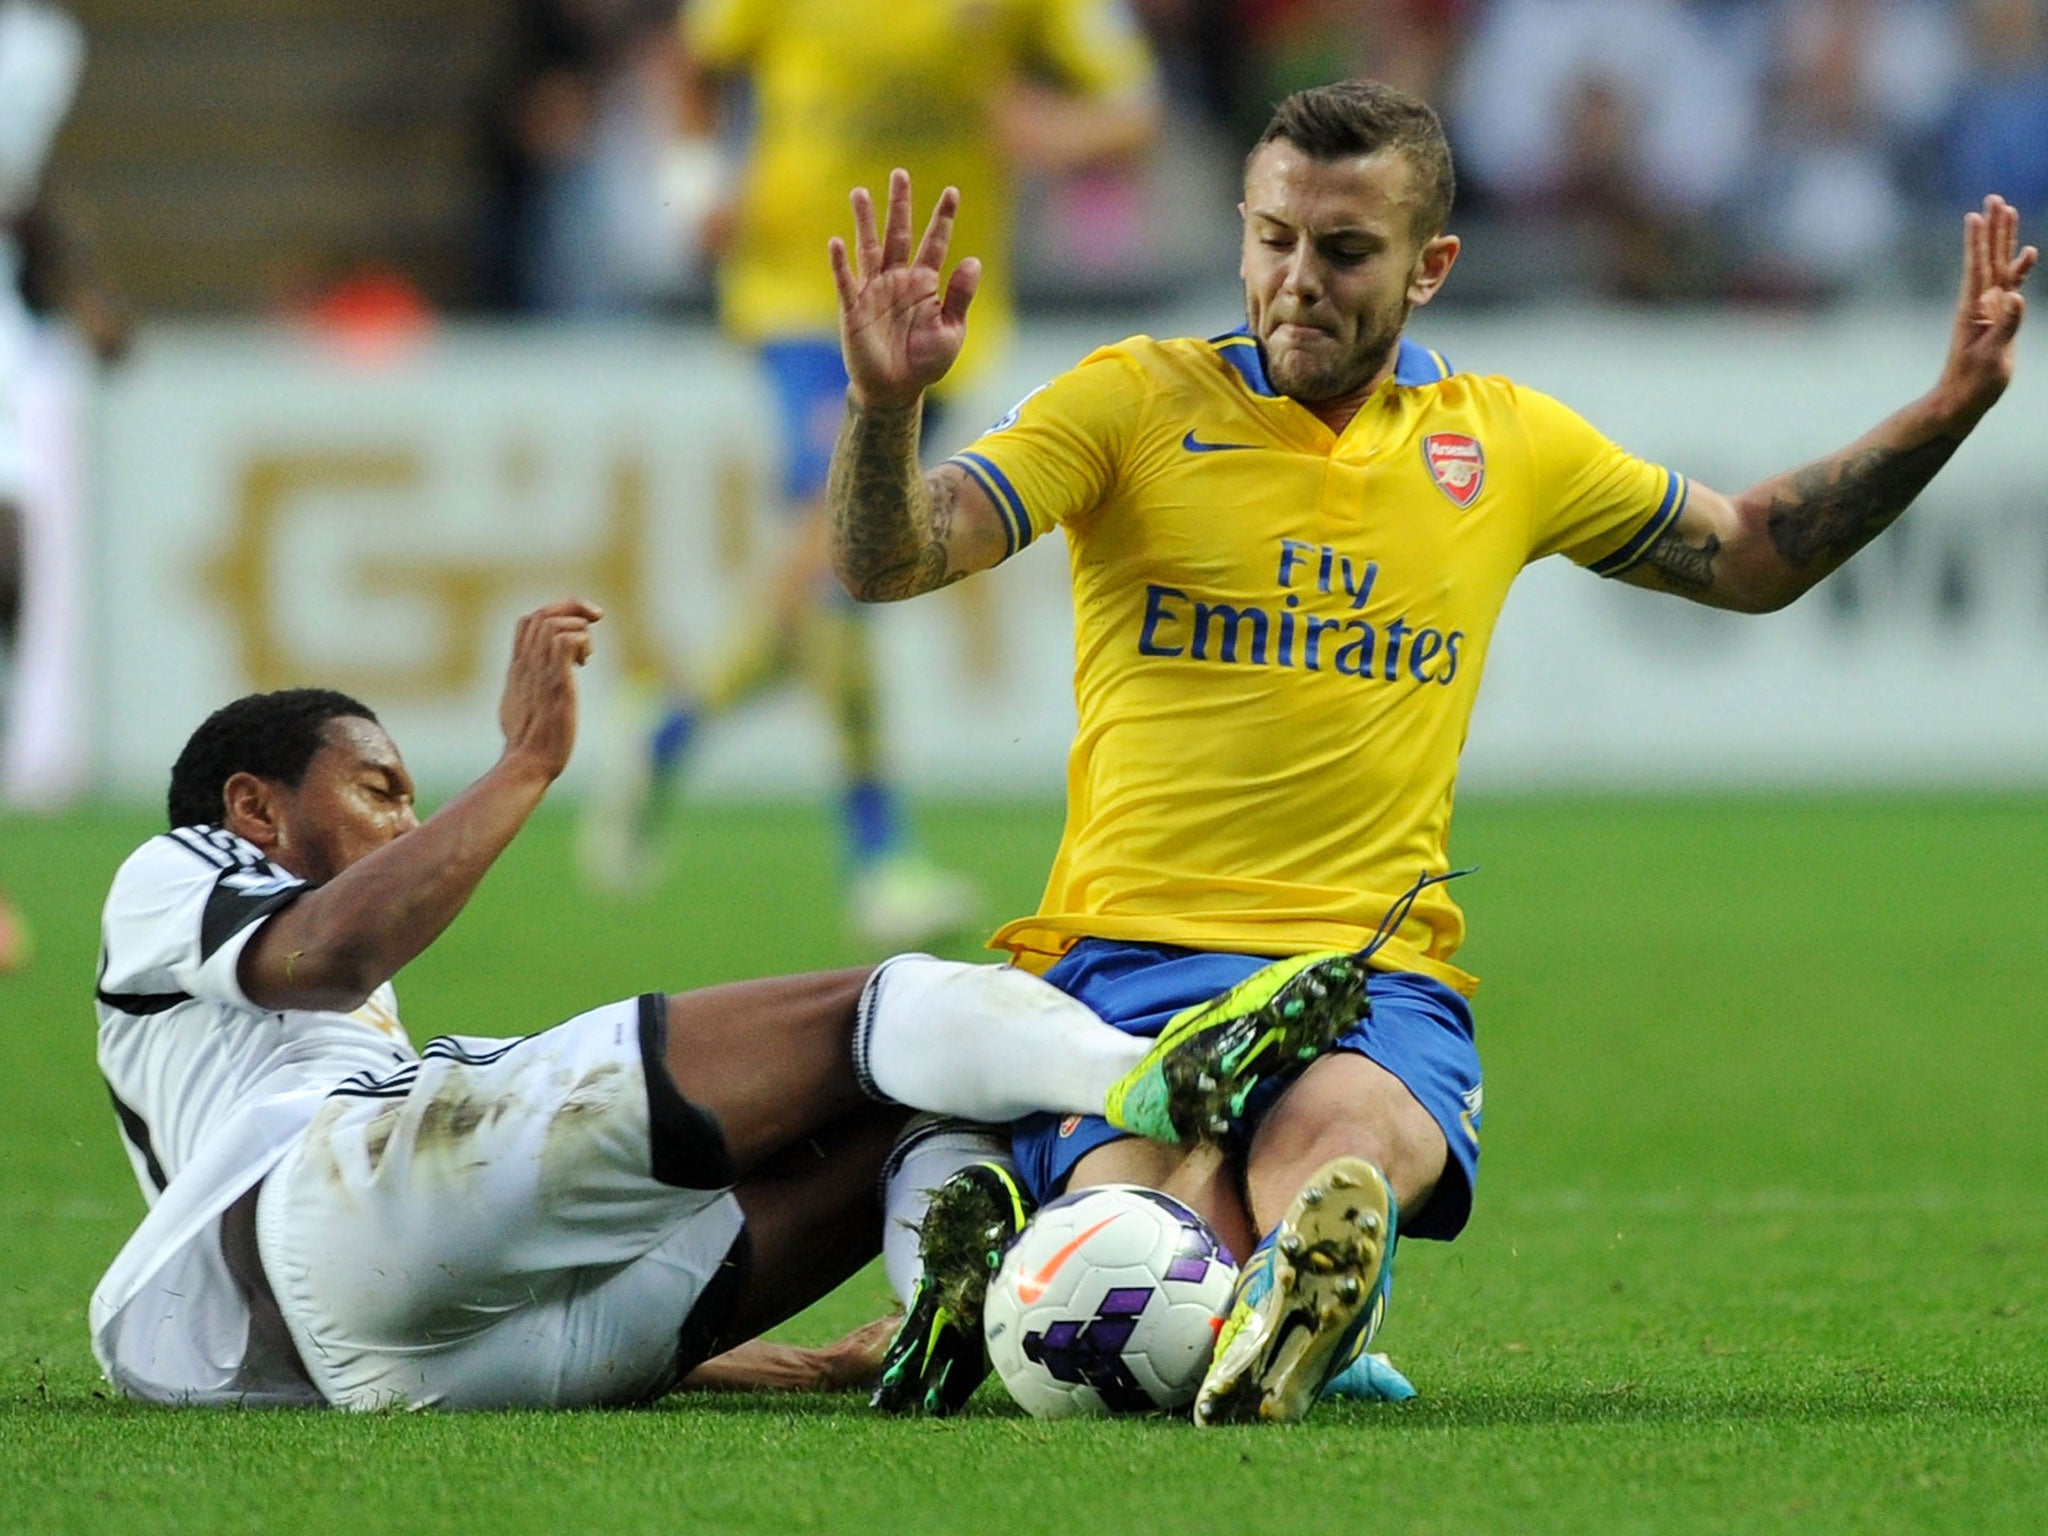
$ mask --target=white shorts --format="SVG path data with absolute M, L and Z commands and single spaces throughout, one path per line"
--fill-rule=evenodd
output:
M 674 1385 L 684 1323 L 741 1238 L 743 1222 L 722 1137 L 710 1116 L 681 1099 L 666 1073 L 645 1070 L 665 1050 L 666 999 L 653 995 L 596 1009 L 540 1034 L 513 1041 L 453 1036 L 430 1040 L 419 1061 L 381 1079 L 363 1075 L 342 1084 L 262 1187 L 255 1219 L 261 1263 L 310 1377 L 330 1403 L 356 1409 L 561 1407 L 646 1401 Z M 706 1309 L 726 1307 L 735 1276 Z

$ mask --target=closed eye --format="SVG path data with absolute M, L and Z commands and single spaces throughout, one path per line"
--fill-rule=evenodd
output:
M 395 805 L 412 805 L 415 792 L 410 782 L 388 769 L 379 772 L 368 782 L 369 791 L 379 799 Z

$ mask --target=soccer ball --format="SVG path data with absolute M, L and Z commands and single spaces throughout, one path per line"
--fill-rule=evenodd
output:
M 1007 1251 L 991 1284 L 984 1313 L 985 1335 L 995 1370 L 1015 1400 L 1034 1416 L 1043 1418 L 1180 1409 L 1192 1402 L 1208 1365 L 1238 1268 L 1206 1221 L 1171 1197 L 1136 1185 L 1106 1185 L 1071 1193 L 1042 1207 Z

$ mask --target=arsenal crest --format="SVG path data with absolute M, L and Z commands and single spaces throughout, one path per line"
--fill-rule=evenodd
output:
M 1469 507 L 1483 486 L 1485 470 L 1483 449 L 1475 438 L 1464 434 L 1438 433 L 1425 436 L 1422 446 L 1429 472 L 1440 490 L 1460 508 Z

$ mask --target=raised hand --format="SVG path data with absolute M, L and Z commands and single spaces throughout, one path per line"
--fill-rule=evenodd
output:
M 2015 363 L 2015 339 L 2026 309 L 2021 287 L 2039 257 L 2036 247 L 2017 248 L 2018 211 L 2000 195 L 1987 196 L 1981 211 L 1965 214 L 1961 290 L 1950 346 L 1939 389 L 1949 407 L 1971 422 L 1995 403 L 2012 379 Z
M 603 612 L 592 604 L 573 598 L 556 601 L 522 617 L 516 625 L 512 656 L 498 712 L 508 754 L 529 757 L 551 781 L 567 766 L 577 730 L 577 693 L 574 671 L 586 662 L 591 652 L 591 626 L 600 620 Z
M 943 286 L 941 280 L 959 204 L 957 188 L 944 189 L 914 255 L 911 248 L 912 203 L 910 175 L 900 168 L 891 173 L 886 221 L 878 238 L 872 198 L 865 187 L 850 194 L 856 231 L 854 254 L 838 236 L 829 241 L 829 254 L 839 298 L 842 347 L 854 399 L 865 408 L 907 406 L 946 374 L 958 356 L 965 339 L 967 310 L 980 280 L 980 261 L 964 257 Z

